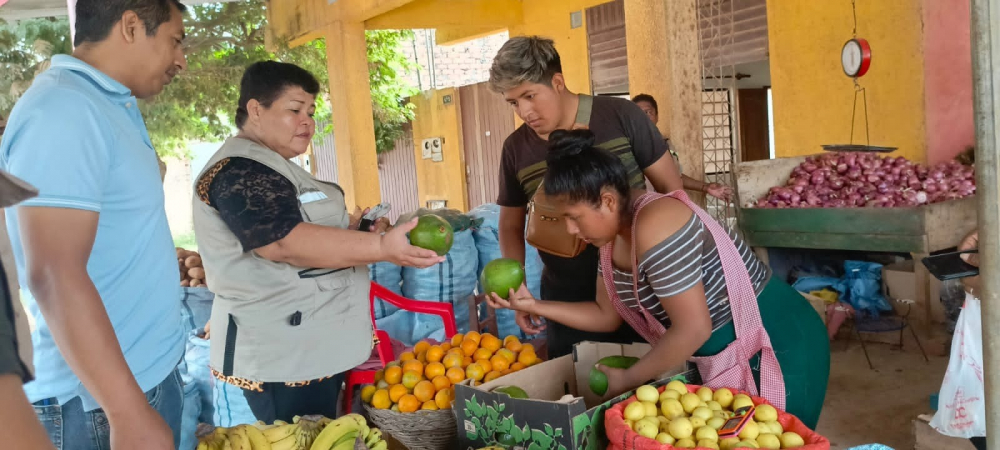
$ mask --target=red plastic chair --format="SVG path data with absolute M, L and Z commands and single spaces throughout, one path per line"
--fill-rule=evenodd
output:
M 384 331 L 375 328 L 374 304 L 376 298 L 381 299 L 403 310 L 439 316 L 443 321 L 446 337 L 449 339 L 457 333 L 457 328 L 455 320 L 453 306 L 447 303 L 414 300 L 403 297 L 372 281 L 369 296 L 372 322 L 375 335 L 377 352 L 383 367 L 396 358 L 389 335 Z M 351 410 L 354 390 L 356 386 L 374 383 L 375 370 L 350 370 L 347 375 L 345 383 L 346 387 L 342 394 L 344 402 L 344 410 L 348 412 Z

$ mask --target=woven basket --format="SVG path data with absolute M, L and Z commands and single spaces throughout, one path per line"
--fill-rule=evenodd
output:
M 411 413 L 401 413 L 389 410 L 376 409 L 367 404 L 363 405 L 372 422 L 382 431 L 389 434 L 400 443 L 410 450 L 450 450 L 455 448 L 457 441 L 457 430 L 454 414 L 451 409 L 430 411 L 424 410 Z

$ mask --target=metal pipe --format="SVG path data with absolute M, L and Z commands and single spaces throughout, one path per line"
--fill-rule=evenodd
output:
M 982 315 L 984 381 L 987 431 L 987 448 L 1000 449 L 1000 369 L 1000 328 L 994 325 L 1000 323 L 1000 245 L 1000 158 L 998 151 L 1000 124 L 996 108 L 1000 106 L 1000 71 L 995 68 L 1000 62 L 1000 7 L 992 0 L 971 0 L 971 24 L 974 106 L 976 133 L 976 179 L 978 203 L 979 246 L 981 270 L 983 274 L 981 299 Z

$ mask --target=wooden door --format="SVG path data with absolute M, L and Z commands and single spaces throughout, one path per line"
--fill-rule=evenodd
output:
M 513 112 L 502 96 L 489 90 L 486 83 L 459 87 L 459 99 L 461 111 L 461 125 L 464 147 L 469 208 L 474 208 L 483 204 L 496 202 L 499 191 L 499 171 L 503 142 L 514 130 Z
M 767 88 L 757 89 L 738 89 L 738 104 L 741 151 L 741 161 L 765 160 L 770 158 L 769 128 L 768 117 Z

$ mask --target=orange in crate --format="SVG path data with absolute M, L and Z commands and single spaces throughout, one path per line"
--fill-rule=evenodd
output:
M 437 391 L 445 389 L 451 386 L 452 384 L 451 380 L 446 376 L 442 375 L 434 378 L 431 381 Z
M 486 372 L 483 367 L 476 363 L 471 363 L 466 369 L 466 377 L 475 381 L 481 381 L 485 376 Z
M 418 383 L 423 380 L 422 372 L 412 371 L 408 371 L 403 374 L 402 380 L 402 386 L 408 389 L 412 390 L 416 385 Z
M 449 387 L 449 388 L 442 390 L 438 391 L 435 395 L 435 403 L 439 409 L 446 409 L 450 408 L 452 404 L 454 399 L 453 388 Z
M 405 413 L 409 413 L 414 412 L 418 410 L 422 404 L 413 394 L 408 394 L 403 396 L 399 399 L 398 406 L 400 412 Z
M 460 345 L 462 352 L 464 356 L 472 357 L 478 349 L 478 343 L 474 341 L 466 339 L 466 340 L 462 341 Z
M 478 348 L 472 356 L 473 360 L 489 359 L 493 356 L 493 352 L 485 348 Z
M 426 341 L 421 341 L 414 345 L 413 350 L 414 353 L 417 354 L 421 353 L 429 349 L 432 346 Z
M 401 367 L 397 366 L 389 367 L 385 370 L 384 380 L 391 385 L 398 384 L 401 382 L 403 371 Z
M 422 402 L 426 402 L 433 399 L 436 392 L 436 390 L 432 382 L 424 380 L 417 383 L 413 390 L 413 394 L 418 400 Z
M 432 346 L 427 350 L 426 355 L 426 362 L 439 362 L 443 359 L 445 354 L 445 350 L 440 346 Z
M 439 362 L 434 362 L 427 364 L 424 370 L 424 374 L 426 379 L 431 380 L 437 377 L 445 374 L 446 370 L 445 366 Z
M 400 384 L 398 384 L 390 387 L 388 392 L 390 401 L 393 403 L 397 403 L 403 396 L 409 394 L 409 390 L 404 386 Z
M 448 379 L 452 384 L 456 384 L 460 383 L 464 380 L 466 376 L 466 371 L 459 367 L 452 367 L 447 370 L 446 375 Z
M 461 367 L 463 365 L 464 355 L 451 353 L 445 356 L 443 360 L 443 364 L 446 369 L 457 367 Z
M 502 342 L 496 337 L 490 334 L 484 334 L 480 341 L 480 347 L 489 351 L 491 354 L 494 353 L 502 347 Z
M 489 362 L 491 363 L 491 368 L 496 371 L 502 371 L 507 370 L 510 366 L 510 361 L 505 357 L 501 355 L 496 355 L 491 358 Z
M 459 333 L 455 335 L 454 335 L 451 340 L 450 342 L 453 347 L 458 347 L 464 339 L 464 334 L 460 333 Z
M 476 342 L 477 346 L 481 340 L 481 334 L 475 331 L 469 331 L 469 332 L 465 334 L 465 340 L 470 340 Z

